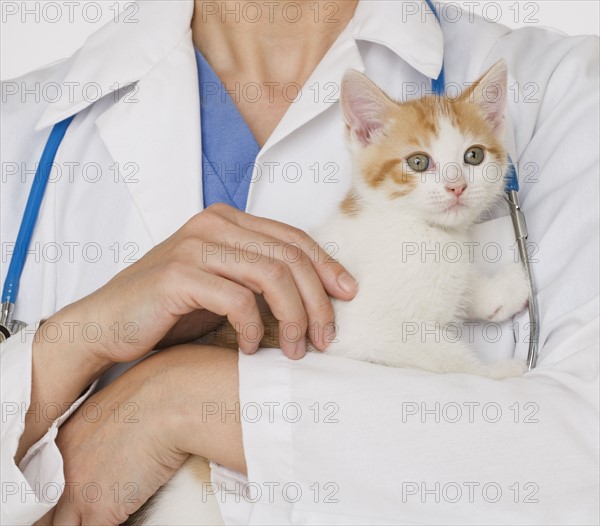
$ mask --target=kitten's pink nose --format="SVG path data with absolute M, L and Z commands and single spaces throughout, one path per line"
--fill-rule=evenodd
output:
M 459 184 L 455 186 L 450 186 L 446 187 L 446 190 L 453 193 L 458 197 L 460 197 L 463 193 L 466 190 L 467 186 L 466 184 Z

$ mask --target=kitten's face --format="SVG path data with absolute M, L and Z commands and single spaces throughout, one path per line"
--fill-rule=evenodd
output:
M 356 191 L 361 201 L 377 206 L 396 206 L 411 210 L 430 223 L 449 228 L 468 226 L 503 193 L 506 164 L 506 153 L 501 141 L 503 131 L 502 118 L 505 103 L 506 83 L 506 69 L 501 61 L 459 98 L 429 97 L 404 103 L 393 102 L 366 77 L 356 72 L 348 73 L 344 80 L 342 94 L 342 106 L 348 127 L 352 152 L 358 175 L 355 182 Z

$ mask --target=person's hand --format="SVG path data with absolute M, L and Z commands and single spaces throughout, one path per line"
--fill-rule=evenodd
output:
M 262 294 L 274 315 L 279 321 L 279 337 L 283 352 L 290 358 L 301 358 L 306 353 L 306 334 L 317 349 L 324 350 L 334 337 L 334 312 L 328 295 L 345 300 L 353 299 L 357 291 L 357 284 L 345 269 L 331 258 L 305 233 L 288 225 L 246 214 L 226 205 L 213 205 L 194 217 L 172 236 L 157 246 L 94 293 L 67 307 L 48 320 L 75 328 L 74 333 L 78 335 L 78 328 L 92 326 L 93 338 L 74 337 L 73 342 L 80 348 L 87 348 L 107 362 L 125 362 L 139 358 L 152 349 L 196 339 L 211 330 L 218 321 L 215 316 L 225 316 L 236 330 L 240 349 L 246 353 L 256 352 L 264 329 L 254 294 Z M 209 312 L 215 314 L 207 324 Z
M 230 416 L 225 422 L 220 415 L 205 415 L 202 403 L 209 400 L 235 407 L 238 401 L 237 351 L 194 345 L 188 345 L 158 353 L 136 365 L 88 400 L 59 430 L 57 443 L 64 460 L 65 490 L 54 510 L 39 523 L 63 526 L 84 525 L 113 525 L 122 523 L 165 483 L 187 458 L 189 453 L 200 454 L 238 471 L 245 471 L 240 421 Z

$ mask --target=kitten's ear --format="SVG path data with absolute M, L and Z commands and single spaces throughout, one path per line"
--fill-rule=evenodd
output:
M 389 118 L 390 112 L 395 105 L 382 90 L 363 74 L 355 70 L 349 70 L 344 76 L 342 80 L 340 101 L 345 121 L 351 133 L 364 145 L 371 143 L 377 131 L 381 130 Z
M 506 62 L 502 59 L 494 65 L 459 98 L 477 103 L 483 111 L 486 116 L 487 120 L 495 131 L 501 132 L 504 125 L 504 112 L 506 107 L 508 74 Z

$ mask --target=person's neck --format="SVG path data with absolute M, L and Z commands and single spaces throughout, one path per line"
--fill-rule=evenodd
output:
M 281 0 L 277 2 L 245 0 L 224 0 L 217 2 L 206 0 L 195 0 L 195 10 L 192 22 L 193 39 L 196 46 L 223 80 L 232 79 L 262 83 L 269 82 L 304 84 L 328 50 L 354 15 L 359 0 L 321 0 L 299 1 Z

